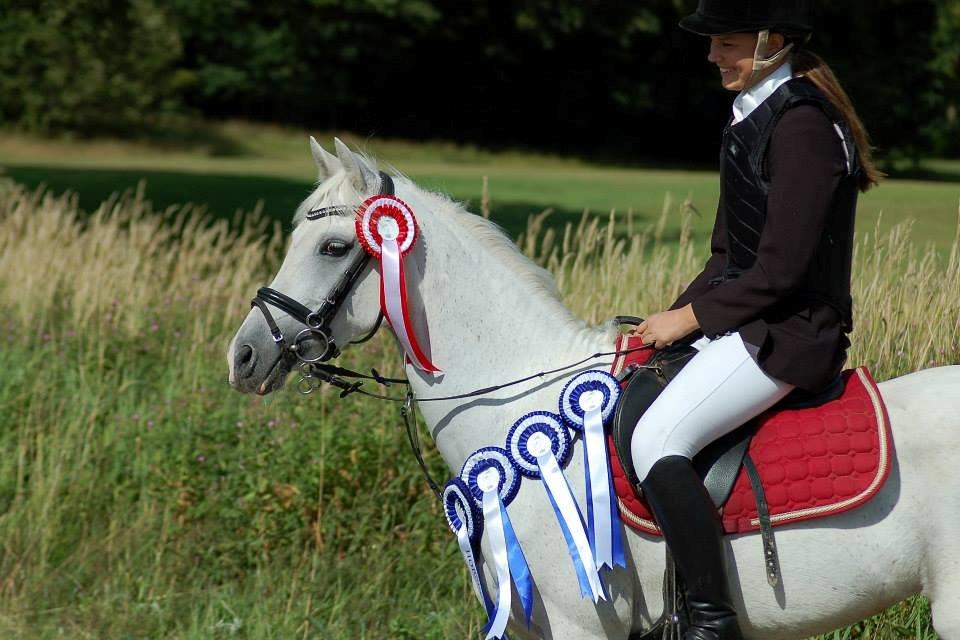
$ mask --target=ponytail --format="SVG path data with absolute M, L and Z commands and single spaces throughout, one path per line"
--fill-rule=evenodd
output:
M 795 76 L 804 76 L 816 85 L 820 90 L 841 113 L 852 131 L 861 167 L 859 187 L 862 193 L 877 185 L 885 175 L 879 170 L 873 160 L 869 136 L 852 103 L 830 67 L 816 54 L 803 48 L 793 53 L 791 62 Z

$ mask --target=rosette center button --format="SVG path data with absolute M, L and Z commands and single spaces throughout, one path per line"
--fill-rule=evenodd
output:
M 527 443 L 527 448 L 530 454 L 538 458 L 543 455 L 544 455 L 552 449 L 552 443 L 550 439 L 546 434 L 539 432 L 532 434 Z
M 377 230 L 382 239 L 387 240 L 397 240 L 400 233 L 400 229 L 398 223 L 394 218 L 387 216 L 382 216 L 377 222 Z
M 597 390 L 591 390 L 582 394 L 579 400 L 579 404 L 581 409 L 586 412 L 596 411 L 602 407 L 604 400 L 604 396 L 602 392 Z
M 495 492 L 499 490 L 500 476 L 499 472 L 495 468 L 490 468 L 478 474 L 476 482 L 482 492 Z

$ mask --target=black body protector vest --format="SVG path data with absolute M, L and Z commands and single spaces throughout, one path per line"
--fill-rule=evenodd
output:
M 792 107 L 808 104 L 816 106 L 824 112 L 837 132 L 846 160 L 847 174 L 838 188 L 816 257 L 805 278 L 799 297 L 830 305 L 838 312 L 847 331 L 852 330 L 851 303 L 849 286 L 852 257 L 853 227 L 860 168 L 853 136 L 845 120 L 834 106 L 812 82 L 802 78 L 794 78 L 783 84 L 741 122 L 727 125 L 723 134 L 721 153 L 721 202 L 728 232 L 727 243 L 727 263 L 723 276 L 723 280 L 735 278 L 754 264 L 767 214 L 767 198 L 770 186 L 767 161 L 770 139 L 779 120 Z

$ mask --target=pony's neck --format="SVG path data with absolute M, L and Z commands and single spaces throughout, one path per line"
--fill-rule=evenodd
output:
M 544 286 L 536 267 L 494 235 L 501 233 L 484 224 L 434 216 L 421 222 L 424 244 L 412 262 L 425 268 L 414 277 L 424 312 L 415 314 L 419 319 L 417 331 L 428 338 L 431 361 L 444 372 L 438 376 L 423 375 L 408 364 L 407 369 L 414 393 L 420 398 L 455 395 L 564 366 L 613 347 L 614 328 L 588 328 Z M 467 455 L 480 446 L 503 445 L 506 433 L 513 422 L 529 410 L 555 410 L 561 386 L 576 370 L 557 375 L 541 378 L 473 400 L 419 403 L 420 409 L 448 465 L 456 471 Z M 605 367 L 603 360 L 592 364 Z

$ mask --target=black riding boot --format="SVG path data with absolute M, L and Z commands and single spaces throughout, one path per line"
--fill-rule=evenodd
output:
M 743 640 L 730 596 L 727 576 L 722 526 L 716 509 L 700 478 L 687 458 L 680 456 L 670 456 L 657 461 L 640 486 L 673 557 L 678 572 L 684 583 L 690 625 L 683 636 L 683 640 Z

